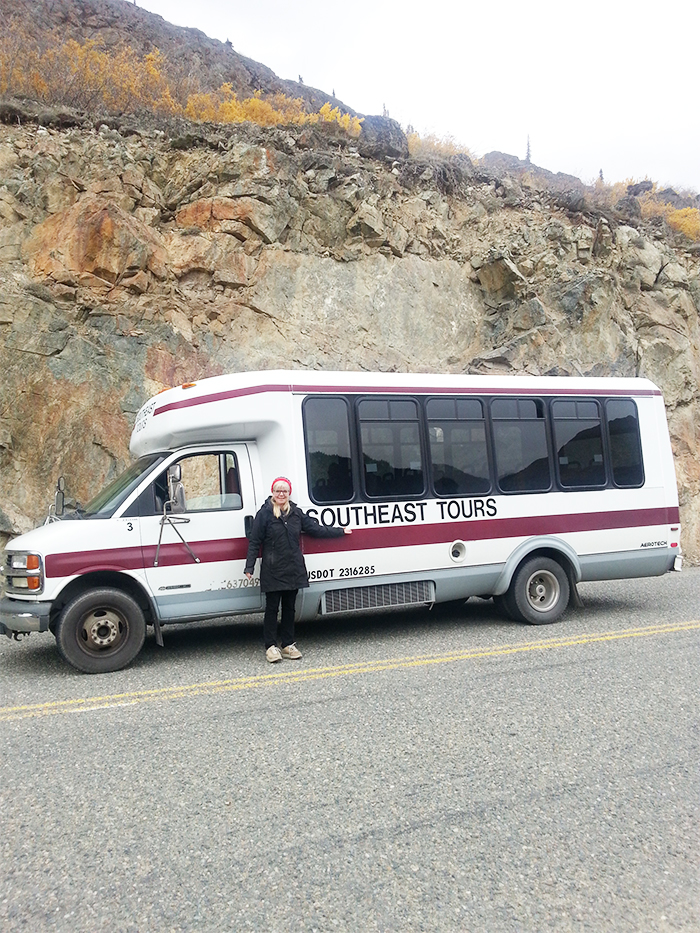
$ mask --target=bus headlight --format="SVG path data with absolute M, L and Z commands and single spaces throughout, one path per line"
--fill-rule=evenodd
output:
M 36 554 L 10 554 L 10 563 L 11 569 L 30 570 L 38 570 L 40 567 L 40 557 Z
M 8 591 L 17 591 L 37 593 L 43 589 L 44 579 L 42 559 L 39 554 L 27 552 L 10 552 L 7 557 L 6 564 L 4 569 L 7 582 Z

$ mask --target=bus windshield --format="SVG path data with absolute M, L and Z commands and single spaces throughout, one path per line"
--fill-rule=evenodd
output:
M 109 518 L 140 482 L 141 478 L 163 459 L 162 455 L 153 454 L 141 458 L 130 466 L 99 493 L 83 508 L 77 509 L 81 518 Z

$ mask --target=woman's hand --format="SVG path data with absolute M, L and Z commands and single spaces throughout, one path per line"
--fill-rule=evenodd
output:
M 248 580 L 251 580 L 252 578 L 252 574 L 247 572 L 245 572 L 244 575 Z
M 348 528 L 345 528 L 344 530 L 344 534 L 348 535 L 352 534 L 352 529 Z

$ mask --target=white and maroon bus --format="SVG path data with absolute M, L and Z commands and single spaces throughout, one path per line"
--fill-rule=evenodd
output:
M 136 418 L 130 446 L 136 461 L 85 507 L 11 541 L 4 552 L 6 595 L 0 602 L 0 627 L 8 635 L 51 630 L 65 659 L 83 672 L 115 671 L 132 661 L 142 647 L 148 623 L 162 645 L 162 625 L 256 611 L 263 606 L 258 580 L 245 578 L 246 531 L 278 474 L 291 477 L 294 500 L 323 524 L 353 528 L 353 534 L 336 539 L 308 539 L 303 543 L 312 585 L 298 594 L 297 617 L 301 620 L 343 612 L 490 597 L 513 619 L 536 624 L 557 621 L 576 594 L 577 582 L 658 575 L 681 566 L 677 488 L 663 400 L 658 388 L 644 379 L 578 378 L 274 371 L 224 375 L 168 389 L 146 402 Z

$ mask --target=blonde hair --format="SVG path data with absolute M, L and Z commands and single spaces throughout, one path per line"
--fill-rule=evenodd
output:
M 282 514 L 287 515 L 290 511 L 290 505 L 288 500 L 282 508 L 273 500 L 273 513 L 276 518 L 280 518 Z

